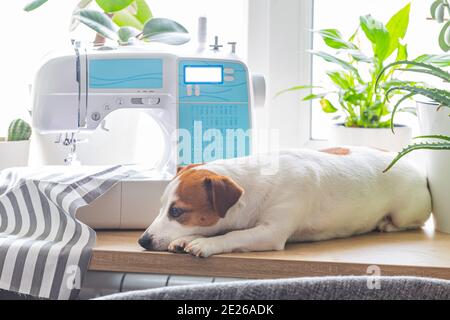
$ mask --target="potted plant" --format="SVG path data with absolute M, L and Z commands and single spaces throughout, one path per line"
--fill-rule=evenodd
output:
M 10 125 L 8 130 L 8 134 L 7 138 L 0 137 L 0 170 L 11 167 L 23 166 L 27 166 L 28 162 L 29 150 L 29 140 L 32 131 L 30 125 L 22 119 L 17 119 L 12 121 Z
M 188 31 L 181 25 L 175 21 L 164 18 L 154 18 L 146 0 L 95 0 L 96 3 L 104 12 L 87 8 L 94 2 L 93 0 L 81 0 L 76 7 L 73 13 L 70 29 L 73 30 L 81 23 L 92 29 L 96 32 L 96 36 L 94 44 L 101 45 L 105 44 L 105 39 L 109 39 L 117 42 L 122 45 L 131 44 L 137 41 L 148 41 L 159 42 L 174 45 L 179 45 L 188 42 L 190 38 Z M 28 12 L 37 9 L 49 0 L 33 0 L 26 5 L 24 10 Z
M 412 84 L 399 81 L 396 86 L 390 88 L 387 92 L 387 98 L 392 91 L 403 92 L 404 96 L 398 101 L 394 107 L 392 114 L 392 120 L 397 109 L 404 101 L 418 95 L 429 99 L 429 101 L 421 100 L 416 102 L 422 136 L 415 138 L 423 141 L 408 146 L 399 153 L 385 171 L 393 167 L 395 163 L 407 154 L 416 150 L 427 150 L 427 169 L 429 186 L 432 195 L 433 213 L 436 229 L 443 232 L 450 233 L 450 199 L 449 195 L 450 183 L 450 107 L 450 90 L 443 88 L 437 88 L 419 84 Z M 436 66 L 446 67 L 450 66 L 448 59 L 443 59 L 436 56 L 425 55 L 414 61 L 397 61 L 386 66 L 381 72 L 379 77 L 400 65 L 404 71 L 429 75 L 439 78 L 443 81 L 443 86 L 447 86 L 450 81 L 450 73 Z M 442 22 L 444 18 L 444 10 L 450 11 L 449 3 L 445 0 L 433 1 L 431 8 L 432 18 Z M 444 51 L 448 51 L 450 47 L 450 25 L 447 21 L 439 36 L 439 44 Z
M 369 15 L 360 16 L 358 29 L 346 40 L 338 29 L 325 29 L 317 31 L 327 46 L 334 50 L 333 55 L 322 51 L 311 53 L 338 67 L 326 72 L 333 86 L 327 89 L 321 86 L 295 86 L 279 93 L 300 90 L 313 90 L 313 92 L 305 96 L 303 100 L 319 99 L 323 112 L 337 114 L 334 120 L 344 119 L 333 126 L 330 138 L 331 143 L 337 145 L 367 145 L 379 148 L 398 151 L 410 142 L 411 136 L 411 129 L 406 126 L 396 125 L 397 133 L 393 139 L 389 129 L 391 125 L 391 108 L 384 92 L 397 84 L 397 79 L 394 78 L 394 72 L 383 74 L 379 80 L 379 86 L 375 86 L 378 75 L 388 61 L 399 61 L 407 59 L 407 46 L 401 42 L 408 29 L 410 9 L 409 3 L 391 17 L 386 25 Z M 361 43 L 363 37 L 370 42 L 372 50 L 369 54 L 361 50 Z M 410 107 L 397 110 L 404 112 L 412 112 Z

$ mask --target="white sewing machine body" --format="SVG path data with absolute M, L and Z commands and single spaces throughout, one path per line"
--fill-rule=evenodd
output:
M 73 136 L 79 132 L 90 132 L 101 126 L 107 116 L 118 109 L 142 109 L 153 117 L 160 126 L 165 138 L 166 149 L 152 175 L 124 180 L 89 207 L 80 211 L 79 218 L 94 228 L 146 228 L 159 211 L 160 197 L 169 180 L 176 172 L 176 166 L 212 160 L 203 158 L 204 141 L 199 145 L 193 142 L 188 150 L 178 150 L 179 135 L 173 135 L 181 129 L 195 137 L 196 123 L 201 123 L 202 136 L 209 129 L 218 130 L 224 134 L 229 129 L 246 131 L 252 128 L 252 107 L 255 103 L 264 104 L 265 85 L 263 76 L 252 76 L 247 67 L 234 53 L 224 54 L 216 50 L 203 51 L 190 54 L 174 51 L 151 51 L 144 46 L 94 49 L 76 48 L 69 52 L 48 57 L 37 73 L 33 89 L 33 126 L 39 134 L 66 134 L 65 144 L 77 143 Z M 243 156 L 251 153 L 250 136 L 245 143 L 244 149 L 234 148 L 223 145 L 223 154 L 217 154 L 216 158 Z

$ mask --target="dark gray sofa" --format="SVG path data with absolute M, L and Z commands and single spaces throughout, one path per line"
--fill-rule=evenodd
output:
M 116 294 L 99 298 L 101 300 L 157 300 L 161 299 L 182 300 L 255 300 L 276 299 L 285 300 L 300 299 L 305 300 L 318 299 L 322 300 L 337 299 L 381 299 L 385 300 L 428 299 L 450 300 L 450 281 L 428 278 L 406 277 L 380 277 L 376 279 L 372 277 L 356 277 L 340 276 L 338 277 L 297 278 L 274 280 L 259 280 L 224 283 L 170 287 Z

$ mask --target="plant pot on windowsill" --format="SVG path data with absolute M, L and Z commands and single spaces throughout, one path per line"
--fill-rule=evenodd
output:
M 7 168 L 14 167 L 27 166 L 28 164 L 29 150 L 30 142 L 29 140 L 19 141 L 1 141 L 0 137 L 0 171 Z
M 396 152 L 400 151 L 404 147 L 408 145 L 411 141 L 412 135 L 412 131 L 410 127 L 401 125 L 395 125 L 395 135 L 393 135 L 390 128 L 372 128 L 350 127 L 346 127 L 342 122 L 337 124 L 333 125 L 330 134 L 330 144 L 333 146 L 340 146 L 344 145 L 351 146 L 367 146 L 381 149 Z
M 436 229 L 443 232 L 450 233 L 450 199 L 449 195 L 450 185 L 450 151 L 446 150 L 437 151 L 433 150 L 426 150 L 426 163 L 429 186 L 432 196 L 433 215 Z M 439 108 L 439 104 L 433 102 L 417 101 L 417 108 L 420 126 L 421 135 L 441 135 L 450 136 L 450 121 L 448 108 Z
M 28 166 L 28 161 L 29 155 L 30 143 L 29 139 L 31 135 L 31 127 L 23 120 L 18 119 L 11 122 L 8 132 L 8 139 L 2 138 L 0 136 L 0 170 L 12 167 Z

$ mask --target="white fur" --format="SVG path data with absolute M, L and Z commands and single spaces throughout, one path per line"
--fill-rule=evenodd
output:
M 168 206 L 174 200 L 178 177 L 170 183 L 162 199 L 163 203 L 160 214 L 146 232 L 152 235 L 161 250 L 168 249 L 173 251 L 177 245 L 193 255 L 206 257 L 214 254 L 238 251 L 282 250 L 287 241 L 313 241 L 344 237 L 365 233 L 377 229 L 384 231 L 394 231 L 420 227 L 428 219 L 431 209 L 431 200 L 427 185 L 426 177 L 406 159 L 400 161 L 387 173 L 382 172 L 393 158 L 393 154 L 362 147 L 350 147 L 350 155 L 336 155 L 310 150 L 285 151 L 272 155 L 276 160 L 278 169 L 270 174 L 261 174 L 263 165 L 259 164 L 256 156 L 240 159 L 216 161 L 193 169 L 205 169 L 231 178 L 245 190 L 240 199 L 217 224 L 211 227 L 185 227 L 167 217 Z

